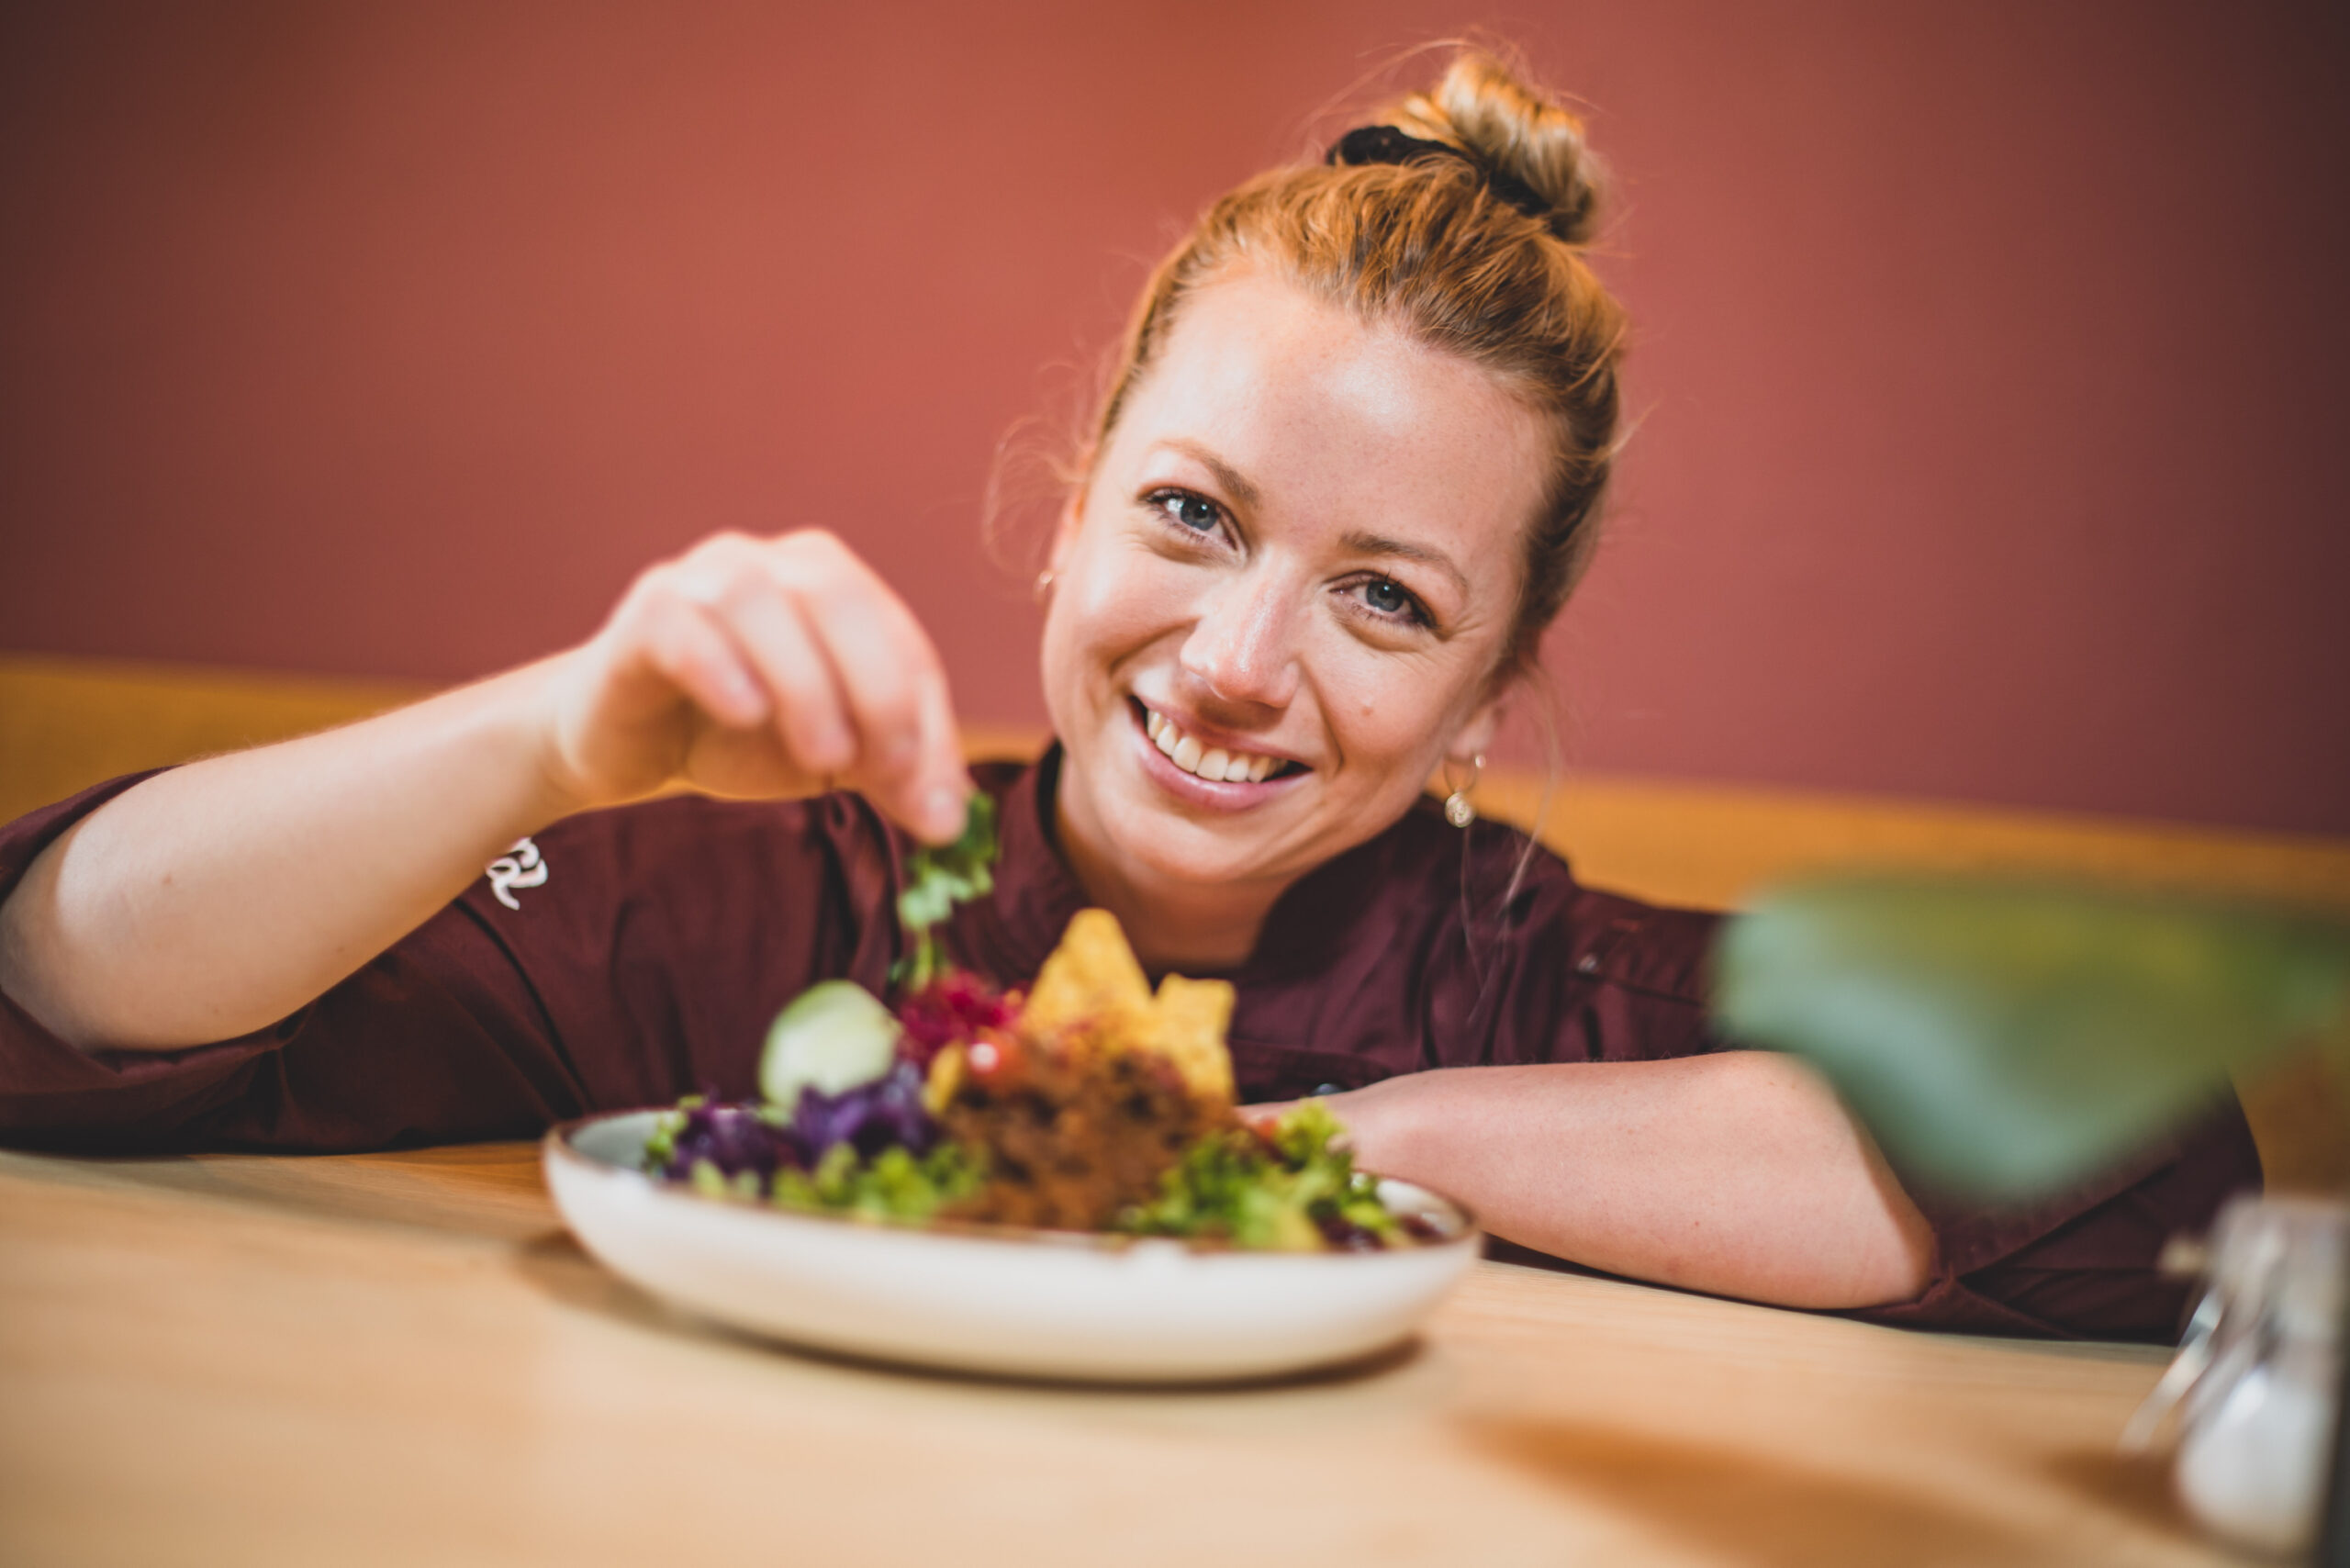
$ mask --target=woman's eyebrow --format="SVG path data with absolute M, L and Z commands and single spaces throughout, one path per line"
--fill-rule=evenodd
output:
M 1343 547 L 1354 554 L 1395 556 L 1425 564 L 1448 575 L 1464 598 L 1470 594 L 1470 584 L 1465 575 L 1448 554 L 1434 548 L 1388 537 L 1362 532 L 1348 532 L 1341 541 Z
M 1219 487 L 1227 497 L 1244 506 L 1254 507 L 1262 498 L 1255 484 L 1202 443 L 1186 438 L 1176 437 L 1162 440 L 1158 445 L 1190 457 L 1209 470 Z
M 1447 575 L 1465 599 L 1470 593 L 1470 583 L 1464 573 L 1447 554 L 1434 548 L 1390 537 L 1354 531 L 1342 537 L 1341 546 L 1353 554 L 1393 556 L 1425 564 Z M 1202 442 L 1185 437 L 1169 437 L 1158 442 L 1157 446 L 1186 456 L 1206 467 L 1224 494 L 1244 507 L 1255 507 L 1262 498 L 1256 485 Z

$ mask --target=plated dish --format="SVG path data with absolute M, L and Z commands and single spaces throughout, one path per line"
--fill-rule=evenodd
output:
M 544 1142 L 545 1171 L 557 1205 L 584 1247 L 611 1270 L 677 1306 L 731 1327 L 803 1346 L 894 1361 L 1002 1374 L 1091 1381 L 1175 1383 L 1267 1376 L 1358 1361 L 1408 1338 L 1478 1255 L 1470 1218 L 1445 1198 L 1397 1181 L 1378 1183 L 1382 1201 L 1445 1232 L 1446 1240 L 1374 1252 L 1248 1251 L 1180 1241 L 943 1221 L 912 1226 L 711 1199 L 644 1174 L 641 1162 L 661 1111 L 600 1116 L 554 1129 Z
M 834 1350 L 979 1370 L 1063 1377 L 1157 1380 L 1257 1376 L 1360 1358 L 1407 1336 L 1476 1256 L 1475 1227 L 1460 1206 L 1423 1189 L 1355 1171 L 1340 1125 L 1318 1101 L 1247 1117 L 1237 1109 L 1225 1032 L 1234 996 L 1228 984 L 1168 976 L 1154 991 L 1110 914 L 1080 913 L 1029 991 L 1001 992 L 939 962 L 928 931 L 957 900 L 986 893 L 990 823 L 979 812 L 957 846 L 915 860 L 900 912 L 914 939 L 891 1007 L 846 980 L 821 983 L 786 1007 L 768 1036 L 757 1099 L 728 1103 L 693 1095 L 675 1107 L 600 1117 L 554 1129 L 544 1147 L 548 1182 L 566 1219 L 593 1254 L 654 1293 L 727 1324 Z

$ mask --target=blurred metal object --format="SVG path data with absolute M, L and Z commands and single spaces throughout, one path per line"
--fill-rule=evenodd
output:
M 2223 1292 L 2208 1288 L 2199 1301 L 2173 1360 L 2155 1386 L 2133 1414 L 2118 1440 L 2121 1452 L 2133 1457 L 2152 1450 L 2158 1437 L 2171 1436 L 2165 1426 L 2183 1400 L 2210 1369 L 2213 1359 L 2213 1340 L 2222 1315 Z
M 2172 1364 L 2121 1435 L 2124 1452 L 2144 1452 L 2177 1417 L 2175 1483 L 2183 1504 L 2203 1527 L 2235 1544 L 2270 1552 L 2306 1553 L 2316 1544 L 2322 1507 L 2336 1535 L 2339 1498 L 2328 1508 L 2323 1494 L 2341 1465 L 2335 1435 L 2340 1417 L 2345 1302 L 2350 1302 L 2350 1203 L 2301 1197 L 2243 1198 L 2224 1208 L 2210 1239 L 2210 1279 Z

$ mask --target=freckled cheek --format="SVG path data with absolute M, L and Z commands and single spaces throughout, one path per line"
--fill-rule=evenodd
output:
M 1079 708 L 1097 706 L 1113 678 L 1135 657 L 1187 625 L 1195 576 L 1144 553 L 1113 547 L 1088 549 L 1072 560 L 1056 582 L 1044 640 L 1044 674 L 1048 706 L 1064 736 L 1069 734 Z
M 1409 776 L 1409 788 L 1418 790 L 1425 763 L 1437 748 L 1434 734 L 1450 691 L 1428 671 L 1398 660 L 1341 646 L 1318 649 L 1317 687 L 1335 741 L 1348 767 L 1369 777 L 1393 773 Z
M 1096 670 L 1113 666 L 1191 622 L 1198 575 L 1138 552 L 1110 551 L 1078 576 L 1066 606 L 1071 640 L 1080 658 Z

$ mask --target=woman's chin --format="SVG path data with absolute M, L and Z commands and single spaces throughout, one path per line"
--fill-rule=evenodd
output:
M 1319 835 L 1299 830 L 1309 822 L 1323 778 L 1310 768 L 1264 780 L 1207 780 L 1181 767 L 1121 713 L 1103 725 L 1088 745 L 1069 749 L 1062 786 L 1078 831 L 1096 823 L 1102 850 L 1113 857 L 1127 878 L 1176 886 L 1217 887 L 1292 877 L 1315 863 L 1310 854 L 1300 857 L 1300 841 Z
M 1228 886 L 1281 875 L 1295 857 L 1288 852 L 1289 838 L 1270 817 L 1226 811 L 1203 812 L 1146 782 L 1128 781 L 1102 801 L 1099 819 L 1107 846 L 1130 874 L 1175 885 Z
M 1210 853 L 1187 856 L 1179 851 L 1133 857 L 1167 890 L 1181 888 L 1204 892 L 1219 889 L 1231 889 L 1270 879 L 1286 879 L 1283 868 L 1267 857 L 1233 854 L 1231 846 L 1214 846 Z

